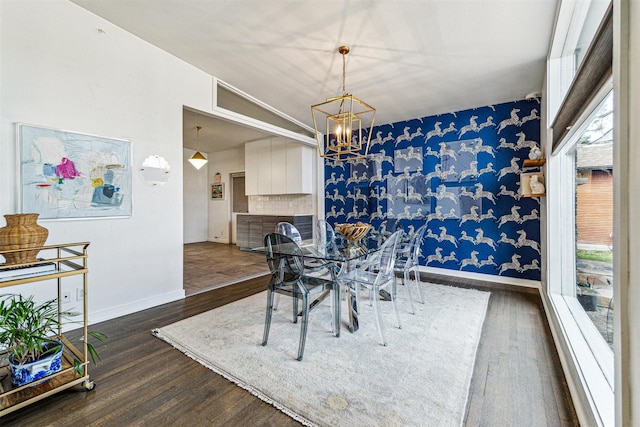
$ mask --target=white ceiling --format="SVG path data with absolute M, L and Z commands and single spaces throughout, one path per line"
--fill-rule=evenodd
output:
M 349 45 L 352 51 L 347 57 L 346 89 L 377 109 L 376 124 L 382 124 L 520 99 L 531 93 L 541 90 L 556 8 L 558 0 L 268 0 L 71 0 L 84 8 L 308 125 L 312 124 L 310 105 L 341 94 L 342 76 L 342 56 L 336 51 L 340 45 Z M 185 135 L 194 133 L 191 144 L 185 139 L 185 145 L 195 147 L 195 130 L 185 122 Z M 232 143 L 233 134 L 244 135 L 244 129 L 227 130 L 225 138 Z M 206 128 L 223 125 L 217 119 L 200 124 Z M 201 131 L 201 147 L 206 134 Z

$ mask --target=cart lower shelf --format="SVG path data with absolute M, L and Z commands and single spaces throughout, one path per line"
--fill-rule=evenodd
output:
M 76 358 L 75 355 L 80 354 L 74 346 L 66 340 L 64 340 L 65 344 L 62 361 L 62 369 L 58 372 L 35 382 L 19 387 L 14 386 L 11 382 L 10 367 L 6 364 L 0 365 L 0 416 L 4 415 L 24 407 L 32 403 L 45 398 L 61 391 L 81 384 L 87 390 L 91 390 L 95 387 L 95 383 L 91 381 L 89 375 L 81 375 L 74 373 L 73 366 L 73 362 Z M 83 370 L 86 374 L 86 363 L 83 363 Z

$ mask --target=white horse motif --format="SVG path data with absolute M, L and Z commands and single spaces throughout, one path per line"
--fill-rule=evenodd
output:
M 495 251 L 496 249 L 494 240 L 489 237 L 485 237 L 483 233 L 484 232 L 482 228 L 478 228 L 474 230 L 477 232 L 475 240 L 475 244 L 477 245 L 481 244 L 485 244 L 489 246 Z
M 511 143 L 507 142 L 505 138 L 500 138 L 499 142 L 501 143 L 497 146 L 498 151 L 499 150 L 501 150 L 503 148 L 507 148 L 514 151 L 518 150 L 517 143 Z
M 535 241 L 527 238 L 526 232 L 523 230 L 517 230 L 517 234 L 519 235 L 517 242 L 518 247 L 529 247 L 535 250 L 539 254 L 541 253 L 539 244 Z
M 508 126 L 513 125 L 518 125 L 520 124 L 520 120 L 518 115 L 517 114 L 520 110 L 516 108 L 513 108 L 510 114 L 510 118 L 504 120 L 499 124 L 497 132 L 499 134 L 502 130 Z
M 462 224 L 467 221 L 472 221 L 479 222 L 480 218 L 477 212 L 478 208 L 478 206 L 473 204 L 470 208 L 470 213 L 468 214 L 462 215 L 461 219 L 460 224 Z
M 538 210 L 536 209 L 531 209 L 533 210 L 529 213 L 531 214 L 524 215 L 521 217 L 520 222 L 521 224 L 527 221 L 538 219 L 539 219 L 538 212 Z
M 521 266 L 518 260 L 522 257 L 521 256 L 517 254 L 513 254 L 512 258 L 510 263 L 505 263 L 501 264 L 499 272 L 499 276 L 503 273 L 508 270 L 515 270 L 519 272 L 523 271 L 522 270 Z
M 326 185 L 332 184 L 336 184 L 340 182 L 344 181 L 344 175 L 341 174 L 338 178 L 336 178 L 336 174 L 335 172 L 331 172 L 330 177 L 326 182 Z
M 426 264 L 428 264 L 434 261 L 438 261 L 439 263 L 443 263 L 443 258 L 441 254 L 442 250 L 443 249 L 439 247 L 435 249 L 435 253 L 427 257 Z
M 479 170 L 478 172 L 478 176 L 481 176 L 487 173 L 491 173 L 495 174 L 496 172 L 493 168 L 493 164 L 490 162 L 488 162 L 486 167 Z
M 510 166 L 502 168 L 499 173 L 498 177 L 498 181 L 508 174 L 518 174 L 522 171 L 521 170 L 517 162 L 521 159 L 517 157 L 513 157 L 510 162 Z
M 505 243 L 517 248 L 518 247 L 518 243 L 513 239 L 507 237 L 506 233 L 502 232 L 501 234 L 501 238 L 498 241 L 498 243 Z
M 477 132 L 481 129 L 477 126 L 476 120 L 479 116 L 472 115 L 470 118 L 469 124 L 462 127 L 459 133 L 458 139 L 460 139 L 465 133 L 473 131 L 473 132 Z
M 538 111 L 536 108 L 532 109 L 529 115 L 522 118 L 519 124 L 521 126 L 527 122 L 533 120 L 539 120 L 540 118 L 541 117 L 537 115 Z
M 521 272 L 523 272 L 529 270 L 540 270 L 539 262 L 537 259 L 533 259 L 531 264 L 527 264 L 523 266 L 522 265 Z
M 434 129 L 428 132 L 426 136 L 425 141 L 426 143 L 431 137 L 438 136 L 442 136 L 442 131 L 440 127 L 441 123 L 443 122 L 436 121 L 434 125 Z
M 513 222 L 520 223 L 521 218 L 518 211 L 522 207 L 518 206 L 513 206 L 511 209 L 511 213 L 506 215 L 501 216 L 499 221 L 498 228 L 500 228 L 500 227 L 508 222 Z
M 447 156 L 449 156 L 455 160 L 457 160 L 457 156 L 455 150 L 447 148 L 447 144 L 444 142 L 440 142 L 439 145 L 440 148 L 439 153 L 440 157 Z
M 426 220 L 428 222 L 432 220 L 443 220 L 444 218 L 441 212 L 441 208 L 442 208 L 440 205 L 436 206 L 436 207 L 434 212 L 427 215 Z
M 439 236 L 438 237 L 438 241 L 440 242 L 447 241 L 451 242 L 457 249 L 458 244 L 456 239 L 453 235 L 449 235 L 447 232 L 446 227 L 442 226 L 438 228 L 441 231 Z
M 480 264 L 476 256 L 480 253 L 477 251 L 472 251 L 470 255 L 470 258 L 463 259 L 461 262 L 459 269 L 462 270 L 465 266 L 470 265 L 472 265 L 476 267 L 480 267 Z
M 521 196 L 514 191 L 510 190 L 507 190 L 506 186 L 501 184 L 500 188 L 500 192 L 495 195 L 500 196 L 508 196 L 514 199 L 519 200 Z

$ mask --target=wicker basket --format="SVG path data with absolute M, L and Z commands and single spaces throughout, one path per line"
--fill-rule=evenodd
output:
M 367 224 L 360 222 L 353 224 L 346 223 L 344 224 L 336 224 L 336 231 L 346 238 L 350 243 L 356 242 L 362 239 L 368 232 L 371 228 L 371 224 Z
M 7 223 L 5 227 L 0 228 L 0 251 L 9 250 L 33 248 L 41 248 L 44 244 L 48 236 L 48 229 L 37 224 L 38 213 L 29 213 L 27 214 L 14 214 L 4 215 Z M 5 265 L 22 264 L 26 264 L 37 261 L 37 256 L 40 249 L 24 251 L 3 254 L 6 261 Z

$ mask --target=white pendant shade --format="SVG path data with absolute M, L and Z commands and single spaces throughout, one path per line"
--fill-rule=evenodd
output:
M 188 160 L 196 169 L 200 169 L 209 161 L 198 151 L 192 155 Z
M 196 152 L 187 160 L 199 171 L 208 161 L 199 151 L 199 131 L 203 128 L 200 126 L 196 126 L 197 133 L 196 138 Z

